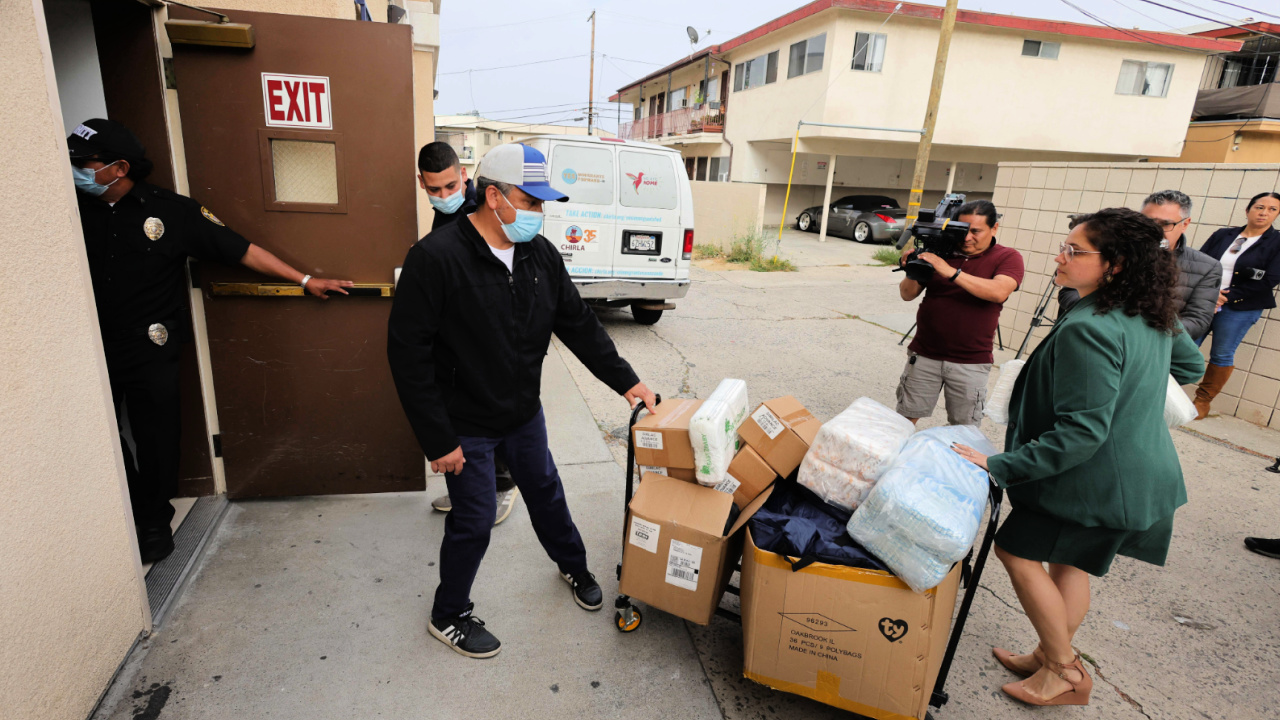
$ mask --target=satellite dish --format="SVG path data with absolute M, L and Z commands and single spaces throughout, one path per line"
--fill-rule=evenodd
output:
M 691 26 L 686 27 L 686 31 L 690 40 L 691 44 L 696 44 L 699 40 L 699 35 L 696 29 Z

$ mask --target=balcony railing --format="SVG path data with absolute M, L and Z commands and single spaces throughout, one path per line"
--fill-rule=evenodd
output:
M 645 117 L 635 121 L 621 124 L 617 137 L 628 140 L 646 140 L 704 132 L 723 133 L 725 115 L 723 107 L 715 108 L 704 106 L 698 107 L 686 108 L 656 115 Z

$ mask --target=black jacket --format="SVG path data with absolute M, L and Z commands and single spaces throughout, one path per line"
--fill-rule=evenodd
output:
M 451 214 L 446 214 L 438 210 L 434 211 L 432 231 L 437 230 L 456 221 L 457 219 L 471 214 L 478 207 L 476 190 L 473 181 L 468 179 L 465 185 L 464 196 L 464 201 L 457 211 Z
M 1277 306 L 1273 291 L 1280 282 L 1280 231 L 1269 227 L 1256 243 L 1242 253 L 1236 260 L 1225 307 L 1241 311 L 1273 308 Z M 1220 261 L 1244 227 L 1219 229 L 1211 236 L 1201 249 L 1206 254 Z
M 1185 236 L 1179 238 L 1175 251 L 1179 274 L 1175 294 L 1178 315 L 1186 331 L 1192 339 L 1198 340 L 1207 334 L 1215 314 L 1222 269 L 1218 261 L 1202 252 L 1187 246 Z M 1066 313 L 1079 299 L 1078 291 L 1073 288 L 1062 288 L 1059 292 L 1059 317 Z
M 516 244 L 512 273 L 492 252 L 469 218 L 461 216 L 456 222 L 431 233 L 409 249 L 397 287 L 388 327 L 388 359 L 401 402 L 426 457 L 434 461 L 459 447 L 458 436 L 499 437 L 530 421 L 541 409 L 540 392 L 541 369 L 553 332 L 595 376 L 621 395 L 640 382 L 629 364 L 622 359 L 597 317 L 581 298 L 554 246 L 540 234 L 532 242 Z

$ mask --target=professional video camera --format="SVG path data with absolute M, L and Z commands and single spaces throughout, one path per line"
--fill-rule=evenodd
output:
M 910 229 L 910 234 L 902 236 L 896 247 L 901 251 L 908 241 L 913 241 L 914 249 L 909 255 L 906 263 L 893 271 L 904 271 L 910 279 L 923 283 L 928 281 L 934 271 L 931 265 L 917 256 L 923 252 L 929 252 L 945 260 L 960 255 L 959 249 L 968 235 L 969 225 L 952 219 L 952 215 L 965 201 L 965 194 L 952 193 L 945 196 L 939 203 L 930 218 L 924 211 L 919 219 Z

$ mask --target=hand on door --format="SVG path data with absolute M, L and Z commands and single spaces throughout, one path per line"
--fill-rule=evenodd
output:
M 448 454 L 440 458 L 431 461 L 430 465 L 433 472 L 459 474 L 466 462 L 462 448 L 460 446 Z
M 655 406 L 656 398 L 654 392 L 649 389 L 642 381 L 625 393 L 624 397 L 628 400 L 630 406 L 634 409 L 639 402 L 643 402 L 649 412 L 656 413 Z
M 354 285 L 353 281 L 321 278 L 312 278 L 308 281 L 305 289 L 311 294 L 326 300 L 328 299 L 327 292 L 338 292 L 345 295 L 350 294 L 343 288 L 348 288 Z

